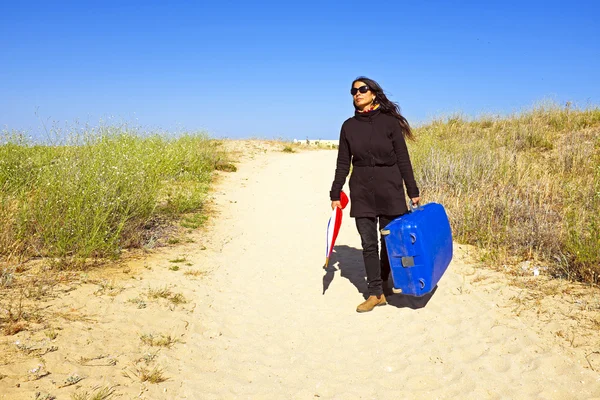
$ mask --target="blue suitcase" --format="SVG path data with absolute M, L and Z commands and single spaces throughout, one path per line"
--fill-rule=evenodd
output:
M 430 203 L 416 208 L 412 211 L 395 219 L 382 229 L 381 233 L 384 238 L 390 263 L 392 277 L 394 284 L 394 292 L 414 296 L 422 296 L 431 292 L 435 287 L 447 268 L 452 258 L 452 236 L 448 217 L 442 205 L 435 203 Z

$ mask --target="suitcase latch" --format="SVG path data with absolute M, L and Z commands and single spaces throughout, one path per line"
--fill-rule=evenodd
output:
M 401 260 L 403 267 L 411 267 L 415 265 L 414 261 L 414 257 L 410 256 L 411 257 L 402 257 Z

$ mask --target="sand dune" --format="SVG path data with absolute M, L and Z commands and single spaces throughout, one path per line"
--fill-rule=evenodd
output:
M 114 388 L 115 398 L 170 399 L 558 399 L 600 399 L 600 357 L 592 352 L 597 338 L 588 338 L 578 348 L 556 332 L 571 332 L 564 325 L 574 318 L 519 309 L 515 299 L 524 290 L 509 285 L 505 275 L 481 267 L 472 261 L 469 246 L 455 245 L 455 258 L 433 295 L 421 300 L 395 295 L 389 298 L 390 304 L 361 315 L 355 311 L 365 292 L 359 237 L 352 221 L 346 214 L 329 271 L 323 271 L 325 225 L 330 212 L 328 195 L 335 164 L 335 151 L 307 151 L 293 154 L 258 149 L 240 165 L 237 173 L 225 174 L 211 197 L 216 212 L 205 232 L 191 234 L 195 242 L 157 250 L 151 256 L 117 268 L 104 286 L 84 282 L 50 302 L 48 309 L 63 315 L 53 340 L 44 331 L 24 332 L 3 339 L 12 359 L 0 367 L 0 399 L 33 399 L 37 391 L 64 399 L 103 384 Z M 159 366 L 168 380 L 158 384 L 140 381 L 141 374 Z M 162 341 L 169 347 L 150 345 L 149 337 Z M 39 352 L 33 357 L 22 349 L 24 345 Z M 562 309 L 546 298 L 546 309 Z M 204 276 L 185 275 L 185 271 L 204 271 Z M 40 366 L 50 374 L 31 373 Z M 169 261 L 179 257 L 187 260 L 178 264 Z M 151 298 L 161 290 L 164 297 Z M 84 378 L 72 385 L 62 385 Z

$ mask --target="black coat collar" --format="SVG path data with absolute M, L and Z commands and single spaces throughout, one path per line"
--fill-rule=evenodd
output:
M 355 113 L 354 118 L 360 121 L 369 121 L 381 114 L 381 110 L 379 107 L 378 109 L 363 113 L 356 110 Z

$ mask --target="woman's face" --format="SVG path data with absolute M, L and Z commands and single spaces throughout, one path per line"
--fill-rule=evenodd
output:
M 370 89 L 363 94 L 360 89 L 361 87 L 363 91 L 366 90 L 362 87 L 368 87 L 364 82 L 360 81 L 356 81 L 353 85 L 353 92 L 356 92 L 353 95 L 354 104 L 359 110 L 363 110 L 367 106 L 371 105 L 375 97 L 373 93 Z

